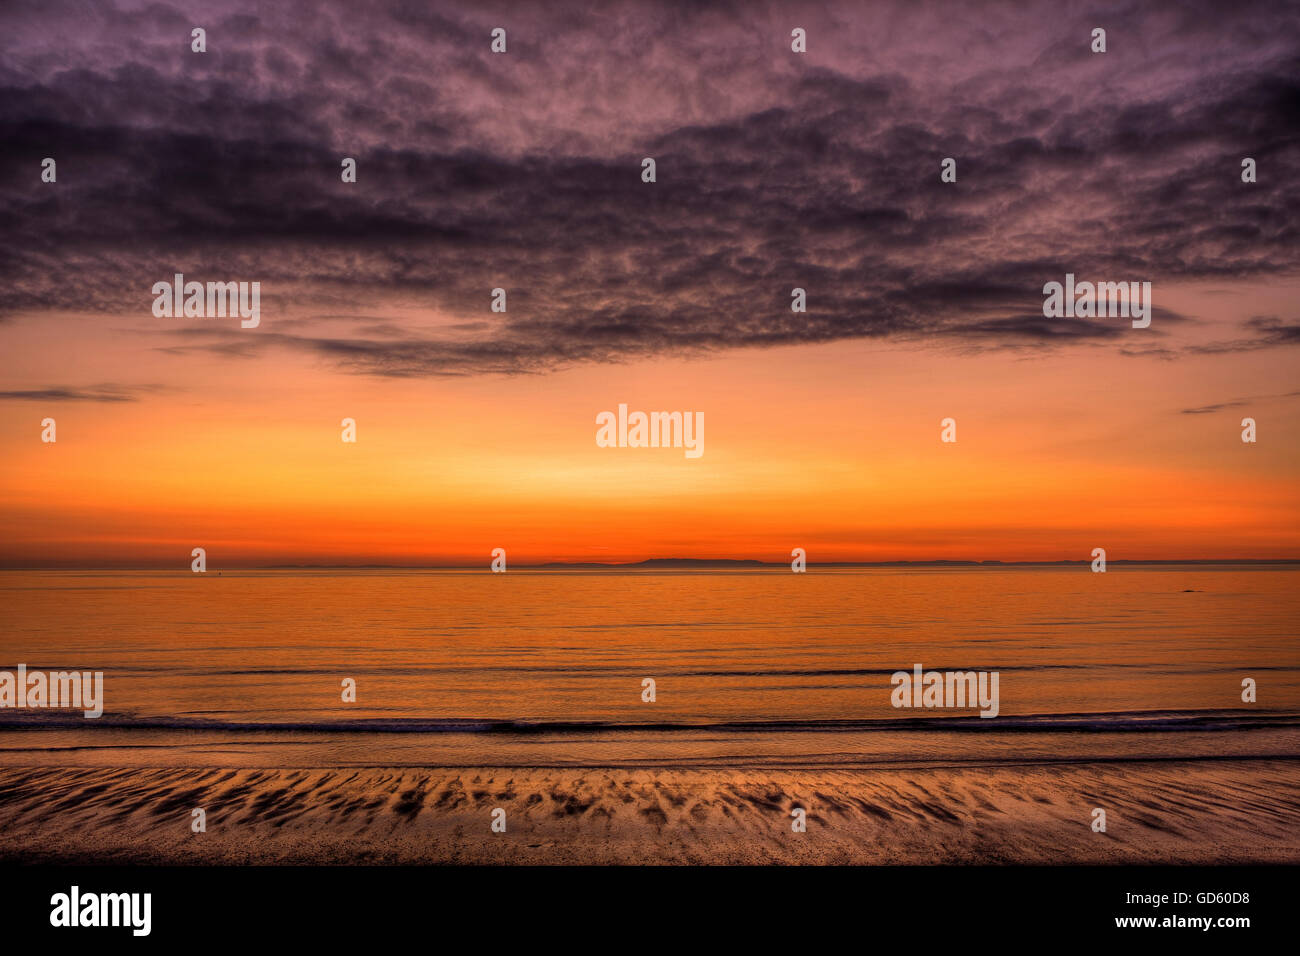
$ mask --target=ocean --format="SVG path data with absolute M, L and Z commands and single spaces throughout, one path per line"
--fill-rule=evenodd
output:
M 1081 566 L 984 567 L 670 571 L 660 570 L 353 570 L 181 572 L 96 571 L 0 572 L 0 670 L 84 670 L 104 673 L 104 714 L 92 721 L 73 710 L 0 708 L 0 766 L 227 767 L 769 767 L 968 766 L 1232 757 L 1293 757 L 1300 752 L 1300 570 L 1292 566 L 1120 565 L 1098 575 Z M 893 707 L 891 675 L 919 664 L 927 671 L 998 672 L 998 715 L 984 720 L 974 708 Z M 1256 682 L 1256 702 L 1241 699 L 1245 677 Z M 355 681 L 355 701 L 344 701 L 344 680 Z M 646 679 L 654 681 L 654 702 L 644 700 Z

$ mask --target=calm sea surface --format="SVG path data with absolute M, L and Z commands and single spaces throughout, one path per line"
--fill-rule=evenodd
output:
M 1121 565 L 1098 575 L 1084 567 L 1052 568 L 664 572 L 660 571 L 478 571 L 38 572 L 0 572 L 0 670 L 102 670 L 106 711 L 98 721 L 52 710 L 0 709 L 0 764 L 200 766 L 476 765 L 817 766 L 1300 755 L 1300 569 Z M 892 708 L 890 675 L 919 663 L 926 669 L 999 672 L 999 717 L 981 720 L 976 711 Z M 1258 681 L 1258 702 L 1241 702 L 1242 678 Z M 341 700 L 343 678 L 356 680 L 356 703 Z M 641 701 L 644 678 L 656 681 L 656 702 Z

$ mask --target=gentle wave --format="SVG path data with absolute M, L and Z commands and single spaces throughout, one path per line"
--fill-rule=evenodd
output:
M 39 712 L 0 715 L 0 730 L 43 729 L 107 730 L 114 729 L 312 733 L 586 734 L 639 732 L 652 733 L 696 732 L 759 733 L 926 731 L 961 732 L 1213 732 L 1300 727 L 1300 713 L 1264 711 L 1162 711 L 1023 715 L 987 719 L 971 714 L 949 716 L 829 720 L 629 722 L 597 721 L 542 721 L 459 718 L 363 718 L 344 721 L 231 721 L 216 719 L 117 715 L 88 720 L 75 712 Z

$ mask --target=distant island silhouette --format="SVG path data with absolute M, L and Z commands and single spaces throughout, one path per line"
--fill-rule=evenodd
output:
M 547 562 L 534 564 L 512 563 L 509 570 L 699 570 L 789 568 L 790 561 L 763 561 L 752 559 L 656 558 L 632 562 Z M 1090 559 L 1042 561 L 962 560 L 934 559 L 922 560 L 809 562 L 806 567 L 832 569 L 910 567 L 965 568 L 1053 566 L 1088 566 Z M 362 570 L 477 570 L 488 567 L 486 561 L 481 564 L 288 564 L 251 567 L 247 570 L 345 569 Z M 1112 559 L 1107 565 L 1188 565 L 1228 565 L 1241 566 L 1264 565 L 1300 565 L 1300 559 Z

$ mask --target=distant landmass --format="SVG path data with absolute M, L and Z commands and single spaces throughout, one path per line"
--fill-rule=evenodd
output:
M 547 562 L 538 564 L 510 563 L 510 570 L 691 570 L 790 568 L 790 561 L 762 561 L 754 559 L 656 558 L 632 562 Z M 1091 559 L 1045 561 L 957 560 L 922 560 L 807 562 L 808 568 L 968 567 L 1085 566 L 1091 564 Z M 316 569 L 385 570 L 476 570 L 488 567 L 486 559 L 482 564 L 416 565 L 378 564 L 337 565 L 315 564 L 270 565 L 254 568 L 258 570 L 305 570 Z M 1208 559 L 1112 559 L 1107 561 L 1108 566 L 1123 565 L 1233 565 L 1240 566 L 1263 565 L 1300 565 L 1300 559 Z

